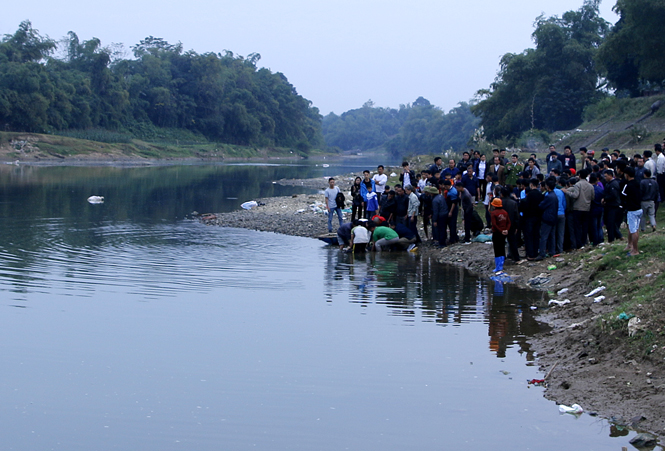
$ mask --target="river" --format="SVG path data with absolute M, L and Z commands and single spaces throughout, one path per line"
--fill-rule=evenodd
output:
M 529 379 L 541 378 L 528 339 L 539 328 L 529 304 L 537 294 L 498 284 L 411 254 L 385 254 L 354 259 L 315 240 L 267 233 L 205 226 L 187 217 L 192 212 L 226 212 L 253 198 L 307 192 L 303 188 L 278 186 L 271 181 L 285 177 L 321 177 L 354 169 L 354 163 L 323 168 L 315 165 L 192 165 L 149 167 L 38 167 L 5 165 L 0 168 L 0 394 L 0 433 L 4 450 L 392 450 L 421 449 L 618 450 L 633 434 L 611 438 L 608 422 L 589 416 L 560 415 L 555 404 L 542 398 L 542 388 L 527 385 Z M 105 195 L 105 203 L 95 206 L 85 201 L 89 195 Z

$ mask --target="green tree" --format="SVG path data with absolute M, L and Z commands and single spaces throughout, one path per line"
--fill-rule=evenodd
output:
M 665 21 L 665 0 L 618 0 L 613 10 L 619 14 L 620 18 L 600 47 L 598 57 L 599 63 L 605 71 L 605 75 L 611 87 L 629 92 L 633 97 L 641 93 L 640 85 L 649 84 L 661 85 L 665 79 L 665 42 L 662 37 L 662 25 Z
M 490 89 L 478 90 L 477 97 L 479 102 L 472 107 L 472 112 L 480 117 L 488 139 L 516 139 L 523 131 L 534 128 L 550 131 L 568 129 L 580 124 L 584 107 L 596 100 L 600 95 L 598 91 L 599 72 L 595 64 L 595 56 L 609 25 L 598 13 L 599 0 L 586 0 L 580 10 L 565 12 L 562 17 L 537 18 L 533 38 L 536 44 L 536 49 L 528 49 L 519 54 L 507 54 L 502 57 L 498 74 Z

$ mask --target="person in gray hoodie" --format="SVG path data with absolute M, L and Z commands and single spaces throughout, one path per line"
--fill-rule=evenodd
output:
M 586 179 L 589 174 L 589 169 L 581 169 L 578 174 L 580 179 L 576 184 L 569 188 L 563 190 L 573 201 L 573 217 L 575 232 L 575 247 L 579 249 L 586 245 L 588 240 L 590 219 L 590 213 L 592 202 L 595 196 L 594 188 Z
M 659 194 L 659 187 L 656 181 L 652 176 L 653 175 L 650 169 L 644 169 L 644 177 L 640 183 L 640 188 L 642 196 L 641 205 L 643 212 L 640 225 L 641 232 L 644 232 L 645 230 L 647 215 L 654 233 L 656 230 L 655 207 L 655 201 L 658 200 Z

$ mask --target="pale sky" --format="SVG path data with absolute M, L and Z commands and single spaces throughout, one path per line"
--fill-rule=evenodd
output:
M 335 0 L 326 2 L 314 0 L 219 0 L 192 0 L 187 2 L 168 0 L 116 0 L 112 2 L 24 0 L 4 3 L 0 17 L 0 34 L 13 34 L 21 21 L 28 19 L 41 34 L 57 40 L 74 30 L 81 41 L 96 37 L 105 45 L 122 42 L 131 57 L 130 47 L 149 35 L 162 38 L 172 43 L 182 42 L 185 51 L 191 49 L 199 53 L 231 51 L 244 56 L 254 52 L 262 54 L 258 66 L 284 73 L 300 94 L 311 101 L 324 115 L 332 111 L 338 114 L 359 107 L 370 98 L 376 106 L 396 108 L 421 96 L 447 111 L 462 101 L 469 101 L 478 89 L 487 88 L 495 78 L 501 55 L 510 52 L 516 53 L 533 46 L 531 35 L 535 18 L 541 14 L 561 16 L 565 11 L 580 9 L 583 0 L 514 0 L 507 2 L 492 0 L 451 1 L 447 0 Z M 601 15 L 614 24 L 619 17 L 611 10 L 616 0 L 602 0 Z

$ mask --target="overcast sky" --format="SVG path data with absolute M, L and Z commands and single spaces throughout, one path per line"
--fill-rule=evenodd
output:
M 122 43 L 127 49 L 149 35 L 163 38 L 171 43 L 182 42 L 185 50 L 191 49 L 199 53 L 231 51 L 244 56 L 256 52 L 261 54 L 260 66 L 284 73 L 300 94 L 311 101 L 324 115 L 332 111 L 338 114 L 359 107 L 370 98 L 376 106 L 393 107 L 412 102 L 420 95 L 447 111 L 456 106 L 459 101 L 469 101 L 478 89 L 489 87 L 496 74 L 500 57 L 507 52 L 519 52 L 532 45 L 533 20 L 541 14 L 552 16 L 580 8 L 583 0 L 514 0 L 507 2 L 492 0 L 401 0 L 335 0 L 329 1 L 305 0 L 192 0 L 187 2 L 168 0 L 116 0 L 112 2 L 23 0 L 4 3 L 0 17 L 0 34 L 13 34 L 22 20 L 30 20 L 34 28 L 53 39 L 60 39 L 71 30 L 83 41 L 97 36 L 103 44 Z M 601 15 L 614 24 L 618 18 L 612 10 L 616 0 L 602 0 Z

